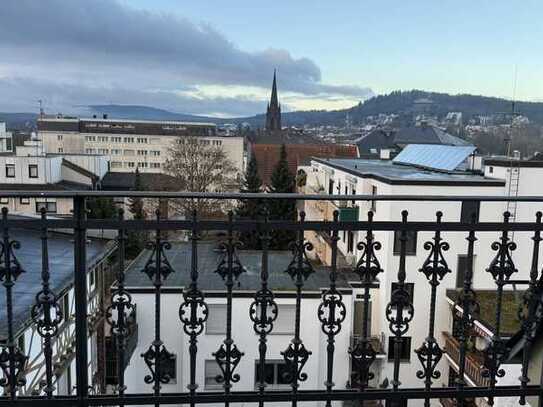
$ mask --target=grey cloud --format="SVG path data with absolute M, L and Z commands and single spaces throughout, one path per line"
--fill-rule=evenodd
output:
M 322 83 L 321 70 L 311 59 L 294 57 L 286 50 L 268 49 L 257 52 L 247 52 L 240 49 L 214 28 L 206 24 L 195 24 L 191 21 L 168 14 L 153 13 L 134 9 L 124 5 L 115 0 L 4 0 L 1 7 L 2 19 L 0 26 L 0 47 L 2 59 L 12 64 L 23 64 L 28 69 L 45 70 L 45 75 L 61 73 L 73 81 L 104 83 L 119 81 L 118 85 L 125 87 L 175 87 L 206 84 L 270 87 L 271 68 L 277 67 L 280 73 L 281 90 L 312 95 L 342 95 L 364 99 L 372 94 L 370 89 L 356 86 L 338 86 Z
M 44 81 L 39 81 L 29 78 L 0 78 L 0 111 L 9 112 L 21 112 L 38 111 L 38 99 L 43 99 L 47 113 L 63 112 L 68 113 L 83 113 L 87 110 L 81 107 L 85 105 L 102 104 L 128 104 L 147 105 L 175 112 L 202 115 L 222 115 L 235 117 L 246 116 L 262 111 L 264 102 L 241 97 L 232 98 L 226 97 L 198 98 L 170 91 L 150 91 L 121 88 L 101 87 L 93 87 Z

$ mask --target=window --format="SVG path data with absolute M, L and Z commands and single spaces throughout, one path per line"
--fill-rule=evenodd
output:
M 354 303 L 354 322 L 353 331 L 355 336 L 361 336 L 363 332 L 362 331 L 363 324 L 364 320 L 364 306 L 365 304 L 363 300 L 356 300 Z M 372 304 L 370 301 L 368 304 L 368 335 L 371 335 L 371 322 Z
M 492 174 L 494 170 L 493 166 L 490 166 L 489 169 L 489 173 Z
M 213 140 L 213 145 L 220 146 L 222 145 L 222 141 L 220 140 Z
M 265 361 L 264 366 L 264 380 L 268 387 L 272 389 L 279 389 L 290 385 L 288 374 L 289 373 L 285 361 Z M 259 361 L 255 361 L 255 388 L 260 383 L 261 377 L 261 366 Z
M 348 231 L 347 240 L 347 252 L 349 253 L 353 253 L 354 247 L 354 232 L 352 231 Z
M 404 287 L 407 292 L 409 295 L 409 299 L 411 303 L 413 303 L 414 295 L 414 283 L 404 283 Z M 394 281 L 391 285 L 391 296 L 393 292 L 399 288 L 399 284 L 395 282 Z
M 106 155 L 109 154 L 109 149 L 98 149 L 98 154 L 102 154 Z
M 132 137 L 124 137 L 124 143 L 132 143 L 134 142 L 134 138 Z
M 334 180 L 332 179 L 330 179 L 329 182 L 328 193 L 329 195 L 333 195 L 334 184 Z
M 25 205 L 30 204 L 30 198 L 25 198 L 21 197 L 20 200 L 20 204 L 21 204 Z
M 126 167 L 130 168 L 134 168 L 135 167 L 135 163 L 133 162 L 126 162 L 125 165 L 126 163 Z
M 399 354 L 400 358 L 400 361 L 405 362 L 409 362 L 411 354 L 411 337 L 400 337 L 400 350 Z M 395 346 L 396 338 L 392 336 L 389 336 L 388 347 L 388 362 L 394 361 L 395 355 Z
M 478 221 L 479 219 L 480 201 L 462 201 L 461 212 L 461 216 L 460 221 L 463 223 L 471 223 L 473 214 L 475 214 L 475 220 Z
M 95 284 L 95 276 L 96 270 L 94 269 L 92 269 L 89 274 L 89 279 L 90 285 L 92 288 Z
M 134 156 L 134 150 L 126 149 L 124 151 L 124 155 L 130 156 Z
M 153 150 L 150 152 L 152 156 L 160 156 L 160 151 L 158 150 Z
M 62 141 L 63 139 L 63 135 L 57 135 L 57 139 L 58 141 Z
M 9 204 L 9 198 L 0 197 L 0 204 Z
M 137 138 L 137 142 L 140 143 L 146 143 L 148 142 L 147 138 Z
M 161 163 L 151 163 L 150 166 L 151 164 L 151 168 L 159 168 L 161 167 Z
M 372 200 L 371 203 L 371 211 L 375 213 L 376 211 L 377 202 L 374 200 Z M 372 193 L 370 193 L 374 196 L 377 195 L 377 187 L 373 185 L 372 186 Z
M 137 150 L 137 154 L 140 155 L 146 156 L 147 154 L 147 150 Z
M 138 165 L 139 168 L 146 168 L 148 167 L 148 163 L 146 162 L 139 162 Z
M 122 141 L 122 137 L 111 137 L 111 142 L 121 143 Z
M 353 186 L 352 191 L 352 195 L 356 195 L 356 190 Z M 350 201 L 352 202 L 352 205 L 355 205 L 355 200 Z
M 71 314 L 70 308 L 69 295 L 65 294 L 62 299 L 62 310 L 61 308 L 62 315 L 62 319 L 63 323 L 65 323 L 69 321 L 70 317 L 70 312 Z
M 114 155 L 121 155 L 122 151 L 121 149 L 111 149 L 111 154 Z
M 463 288 L 465 276 L 468 266 L 468 256 L 465 254 L 462 254 L 458 255 L 457 269 L 456 282 L 456 288 Z M 473 261 L 475 262 L 475 255 Z
M 49 213 L 56 213 L 57 211 L 57 207 L 56 202 L 49 202 L 37 201 L 36 204 L 36 213 L 40 213 L 42 208 L 45 208 L 46 212 Z
M 108 142 L 108 139 L 110 139 L 106 136 L 99 136 L 98 139 L 99 142 Z
M 96 137 L 94 136 L 85 136 L 85 140 L 88 142 L 92 142 L 96 141 Z
M 406 255 L 416 255 L 417 241 L 417 231 L 406 231 L 407 240 L 406 243 Z M 400 255 L 400 251 L 401 245 L 400 238 L 403 231 L 395 231 L 394 234 L 393 255 Z
M 63 153 L 64 152 L 62 147 L 59 147 L 58 149 L 58 153 Z
M 217 377 L 221 376 L 222 374 L 221 370 L 219 366 L 215 360 L 205 360 L 204 373 L 205 377 L 204 382 L 205 390 L 222 390 L 222 384 L 217 382 Z
M 9 178 L 14 178 L 15 176 L 15 165 L 13 164 L 7 164 L 5 168 L 6 177 Z
M 30 164 L 32 165 L 29 165 L 29 177 L 32 178 L 38 178 L 38 166 L 34 164 Z
M 206 326 L 206 334 L 220 334 L 224 335 L 226 331 L 226 304 L 209 304 L 209 312 L 207 321 Z
M 86 154 L 95 154 L 96 150 L 93 148 L 86 148 L 85 150 Z

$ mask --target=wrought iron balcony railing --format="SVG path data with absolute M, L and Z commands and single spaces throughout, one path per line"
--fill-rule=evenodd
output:
M 331 221 L 307 220 L 302 212 L 296 220 L 238 219 L 231 215 L 224 219 L 201 219 L 197 212 L 186 220 L 156 218 L 149 220 L 125 220 L 122 215 L 114 219 L 87 219 L 85 203 L 88 198 L 111 197 L 181 199 L 197 202 L 201 199 L 324 200 L 332 198 L 320 195 L 270 194 L 199 194 L 195 193 L 109 192 L 2 192 L 3 197 L 73 198 L 73 217 L 65 219 L 49 219 L 44 212 L 40 220 L 11 217 L 4 209 L 0 223 L 1 240 L 0 277 L 4 292 L 7 336 L 0 353 L 0 364 L 3 374 L 4 397 L 0 397 L 0 406 L 143 405 L 230 403 L 249 403 L 290 402 L 294 407 L 298 402 L 377 401 L 401 402 L 412 400 L 456 399 L 458 404 L 477 397 L 521 397 L 541 395 L 542 386 L 529 384 L 528 372 L 530 347 L 534 340 L 532 327 L 540 323 L 537 308 L 541 280 L 539 255 L 542 229 L 541 213 L 534 214 L 533 222 L 509 222 L 508 214 L 497 222 L 456 222 L 443 221 L 439 211 L 434 221 L 410 221 L 408 212 L 403 210 L 400 221 L 374 220 L 371 213 L 362 221 L 340 221 L 337 211 Z M 512 231 L 531 235 L 532 269 L 525 283 L 528 287 L 522 324 L 526 341 L 520 381 L 515 385 L 497 386 L 507 349 L 498 322 L 484 365 L 488 386 L 470 386 L 463 380 L 468 364 L 466 337 L 478 308 L 473 289 L 475 246 L 479 233 L 496 232 L 499 239 L 491 245 L 496 255 L 485 269 L 496 284 L 497 300 L 496 316 L 500 322 L 501 295 L 510 278 L 518 272 L 510 256 L 517 246 L 511 239 Z M 87 231 L 93 229 L 116 230 L 119 255 L 116 281 L 105 317 L 116 340 L 117 384 L 115 394 L 90 394 L 87 309 Z M 24 384 L 25 355 L 19 347 L 14 332 L 14 290 L 25 270 L 17 258 L 18 242 L 13 239 L 12 231 L 18 227 L 41 230 L 41 279 L 32 313 L 33 323 L 43 340 L 46 385 L 40 396 L 21 396 L 20 390 Z M 139 372 L 145 382 L 152 385 L 151 393 L 126 392 L 124 365 L 130 315 L 136 303 L 125 283 L 124 253 L 130 231 L 153 231 L 147 247 L 151 254 L 142 271 L 149 278 L 154 291 L 154 306 L 149 312 L 154 318 L 154 338 L 142 356 L 148 371 Z M 55 395 L 51 349 L 62 316 L 58 299 L 49 284 L 53 271 L 48 268 L 48 231 L 54 229 L 73 229 L 75 320 L 76 392 L 72 395 Z M 226 327 L 223 342 L 214 354 L 219 370 L 218 381 L 223 387 L 222 392 L 199 390 L 196 376 L 200 337 L 209 314 L 209 303 L 202 285 L 197 259 L 198 241 L 202 232 L 226 230 L 226 238 L 221 242 L 222 259 L 215 271 L 224 281 L 226 304 Z M 168 231 L 187 231 L 192 246 L 189 284 L 179 298 L 179 320 L 176 327 L 188 338 L 186 361 L 189 369 L 187 392 L 166 392 L 161 390 L 171 379 L 163 366 L 172 356 L 162 341 L 161 300 L 165 280 L 176 271 L 168 260 L 170 244 L 165 237 Z M 292 281 L 291 291 L 295 299 L 295 314 L 292 340 L 282 355 L 285 368 L 283 379 L 289 383 L 290 390 L 266 391 L 265 364 L 268 355 L 267 342 L 274 328 L 278 307 L 269 279 L 268 266 L 269 246 L 272 232 L 293 231 L 292 260 L 284 272 Z M 238 391 L 235 386 L 243 373 L 237 367 L 244 354 L 233 340 L 232 305 L 236 281 L 245 270 L 239 259 L 238 232 L 256 231 L 261 244 L 262 268 L 258 277 L 260 287 L 252 293 L 253 301 L 247 312 L 256 333 L 254 346 L 258 349 L 260 374 L 256 390 Z M 445 232 L 464 233 L 467 258 L 459 303 L 464 311 L 459 328 L 458 353 L 459 379 L 450 387 L 441 387 L 438 368 L 444 350 L 435 331 L 437 290 L 451 271 L 446 260 L 449 245 L 443 236 Z M 311 389 L 300 386 L 313 373 L 303 368 L 314 355 L 305 346 L 300 333 L 302 323 L 301 306 L 307 278 L 315 271 L 306 253 L 312 248 L 304 239 L 304 231 L 330 231 L 333 256 L 328 277 L 328 286 L 322 290 L 319 307 L 313 311 L 328 344 L 320 362 L 326 367 L 324 384 Z M 348 307 L 338 286 L 339 277 L 336 262 L 339 234 L 343 230 L 358 231 L 359 259 L 351 272 L 358 277 L 365 304 L 360 339 L 348 351 L 360 386 L 356 389 L 336 388 L 334 378 L 343 366 L 334 365 L 334 357 L 338 350 L 336 339 L 346 321 Z M 377 232 L 399 232 L 398 269 L 386 271 L 389 280 L 395 284 L 383 314 L 391 339 L 389 348 L 392 372 L 388 385 L 369 387 L 376 353 L 369 333 L 371 290 L 385 271 L 380 260 L 382 243 L 376 239 Z M 411 325 L 415 310 L 406 280 L 414 274 L 424 276 L 426 307 L 419 310 L 427 321 L 424 340 L 415 344 L 420 386 L 408 387 L 401 384 L 402 375 L 413 376 L 413 370 L 403 368 L 403 339 L 413 332 Z M 447 202 L 462 200 L 496 202 L 507 201 L 505 197 L 379 196 L 334 195 L 333 200 L 417 202 L 422 201 Z M 431 237 L 424 244 L 425 260 L 415 268 L 406 266 L 408 232 L 427 232 Z M 517 202 L 543 202 L 541 197 L 518 197 Z

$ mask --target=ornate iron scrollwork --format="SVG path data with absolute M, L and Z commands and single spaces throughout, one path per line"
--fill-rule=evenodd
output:
M 437 288 L 444 276 L 451 272 L 445 259 L 443 252 L 448 251 L 450 247 L 448 243 L 442 240 L 440 230 L 436 230 L 432 241 L 426 241 L 423 248 L 429 252 L 428 256 L 419 271 L 425 275 L 430 285 L 431 289 L 428 336 L 420 347 L 415 352 L 422 366 L 422 370 L 417 371 L 416 375 L 420 379 L 424 379 L 426 389 L 430 390 L 433 380 L 441 378 L 441 372 L 436 370 L 437 365 L 442 357 L 444 352 L 440 347 L 436 340 L 434 331 L 436 314 L 436 300 Z M 442 212 L 438 211 L 436 215 L 437 225 L 441 224 Z M 430 399 L 425 399 L 425 407 L 430 407 Z
M 263 288 L 256 292 L 254 299 L 250 306 L 249 313 L 250 318 L 253 323 L 253 329 L 258 334 L 269 334 L 273 329 L 273 324 L 277 317 L 278 313 L 278 307 L 275 301 L 273 293 L 267 288 Z
M 165 371 L 163 365 L 174 358 L 173 354 L 166 350 L 165 346 L 160 342 L 154 342 L 142 356 L 151 373 L 145 376 L 144 381 L 148 384 L 155 383 L 155 389 L 158 385 L 158 383 L 166 384 L 170 382 L 171 378 Z
M 414 308 L 411 302 L 410 294 L 402 284 L 399 287 L 392 291 L 391 300 L 388 304 L 385 312 L 386 318 L 389 323 L 389 328 L 394 335 L 400 336 L 406 333 L 409 328 L 409 324 L 412 320 L 414 315 Z
M 354 383 L 358 383 L 358 387 L 363 388 L 367 386 L 368 382 L 374 378 L 374 373 L 370 371 L 370 367 L 374 362 L 376 358 L 376 352 L 368 338 L 362 338 L 357 341 L 354 347 L 349 350 L 350 356 L 355 368 L 351 380 Z
M 0 368 L 3 372 L 4 376 L 0 381 L 0 386 L 5 388 L 12 398 L 14 398 L 18 387 L 24 386 L 26 382 L 24 375 L 24 371 L 27 360 L 27 358 L 16 345 L 13 330 L 13 296 L 12 289 L 20 275 L 25 272 L 15 255 L 15 250 L 20 249 L 20 243 L 15 240 L 10 240 L 8 228 L 6 225 L 8 212 L 7 208 L 2 208 L 3 238 L 0 242 L 0 280 L 6 291 L 6 307 L 8 331 L 7 342 L 0 353 Z
M 304 366 L 312 352 L 306 349 L 300 337 L 300 319 L 302 290 L 305 280 L 315 271 L 308 259 L 307 252 L 313 250 L 313 246 L 310 242 L 304 241 L 303 228 L 297 232 L 297 239 L 289 245 L 293 255 L 293 259 L 285 271 L 293 280 L 296 287 L 295 332 L 293 339 L 285 351 L 281 352 L 286 365 L 286 372 L 284 376 L 284 380 L 291 383 L 292 390 L 296 392 L 299 386 L 298 382 L 307 380 L 307 374 L 302 372 Z M 300 218 L 302 225 L 305 219 L 305 214 L 302 210 L 300 214 Z
M 229 212 L 229 224 L 227 240 L 219 245 L 222 252 L 222 257 L 215 272 L 224 280 L 227 291 L 226 335 L 225 339 L 217 351 L 212 354 L 220 368 L 222 374 L 216 377 L 216 381 L 223 384 L 224 389 L 228 394 L 233 384 L 240 380 L 240 375 L 234 372 L 244 353 L 239 350 L 232 338 L 232 292 L 234 283 L 245 270 L 240 261 L 237 252 L 242 246 L 241 242 L 234 239 L 233 232 L 233 213 Z
M 321 326 L 322 331 L 327 335 L 337 335 L 341 329 L 341 325 L 344 321 L 346 317 L 346 309 L 341 293 L 340 294 L 334 286 L 334 288 L 326 290 L 322 296 L 322 301 L 318 308 L 318 316 Z
M 163 282 L 174 271 L 165 255 L 165 251 L 171 249 L 171 244 L 167 241 L 162 240 L 160 229 L 157 228 L 155 240 L 147 242 L 146 247 L 151 253 L 142 271 L 152 282 L 155 288 L 155 337 L 153 343 L 149 346 L 148 350 L 141 355 L 150 371 L 149 375 L 145 376 L 144 380 L 146 384 L 154 383 L 153 389 L 155 395 L 159 395 L 161 384 L 169 383 L 171 378 L 168 373 L 163 369 L 163 365 L 174 358 L 174 355 L 167 350 L 162 341 L 160 335 L 160 323 L 161 308 L 160 295 Z M 157 223 L 160 221 L 160 213 L 157 209 L 156 213 Z

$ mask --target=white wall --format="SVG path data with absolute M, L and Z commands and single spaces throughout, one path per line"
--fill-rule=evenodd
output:
M 189 363 L 188 336 L 184 334 L 178 314 L 178 310 L 182 299 L 181 294 L 162 294 L 161 337 L 167 349 L 177 355 L 177 379 L 175 383 L 163 385 L 162 392 L 175 392 L 186 391 L 186 387 L 189 383 Z M 241 376 L 241 380 L 233 385 L 233 391 L 255 390 L 255 363 L 259 358 L 258 350 L 259 338 L 254 332 L 249 316 L 249 307 L 254 299 L 235 297 L 233 303 L 232 335 L 235 343 L 244 354 L 236 370 Z M 301 383 L 300 389 L 324 388 L 326 361 L 326 337 L 322 332 L 317 316 L 317 310 L 321 298 L 302 298 L 301 337 L 306 348 L 313 352 L 303 370 L 309 376 L 307 381 Z M 154 294 L 133 294 L 133 300 L 137 305 L 137 318 L 139 334 L 137 347 L 126 371 L 127 392 L 152 392 L 152 386 L 144 383 L 143 378 L 148 369 L 140 355 L 146 351 L 154 338 Z M 341 331 L 336 337 L 336 349 L 334 361 L 334 381 L 338 389 L 344 388 L 349 378 L 349 357 L 347 353 L 351 328 L 350 318 L 352 309 L 351 295 L 344 295 L 348 316 Z M 218 350 L 225 336 L 220 334 L 209 334 L 205 332 L 198 337 L 197 376 L 196 381 L 200 384 L 199 391 L 204 391 L 204 360 L 213 359 L 212 353 Z M 268 341 L 267 360 L 284 360 L 280 353 L 286 349 L 294 334 L 272 334 L 267 337 Z M 207 304 L 226 304 L 226 298 L 206 298 Z M 276 298 L 277 304 L 295 304 L 295 298 Z

